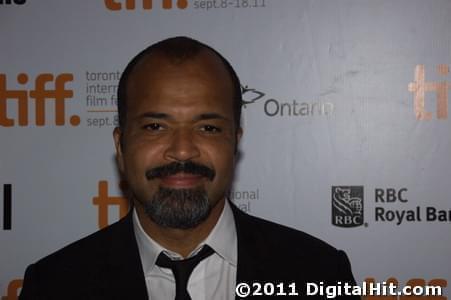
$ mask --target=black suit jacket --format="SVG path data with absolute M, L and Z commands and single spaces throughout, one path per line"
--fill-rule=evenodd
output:
M 19 300 L 38 299 L 148 299 L 146 286 L 137 244 L 133 229 L 132 216 L 130 212 L 125 218 L 46 257 L 28 267 L 25 273 L 24 283 Z M 310 296 L 305 298 L 305 283 L 310 282 L 324 282 L 324 286 L 333 284 L 338 281 L 354 283 L 349 262 L 345 254 L 322 241 L 302 232 L 245 214 L 232 204 L 232 209 L 237 229 L 238 249 L 237 282 L 258 283 L 271 282 L 275 284 L 283 282 L 288 293 L 288 284 L 295 282 L 299 297 L 287 297 L 287 299 L 317 298 Z M 273 296 L 267 299 L 276 299 L 283 298 Z

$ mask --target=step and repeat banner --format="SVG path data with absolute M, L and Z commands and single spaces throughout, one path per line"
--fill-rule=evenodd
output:
M 121 183 L 115 166 L 112 130 L 118 123 L 116 108 L 118 78 L 130 58 L 150 44 L 169 37 L 185 35 L 209 44 L 223 54 L 235 68 L 242 82 L 244 135 L 240 148 L 240 160 L 230 198 L 246 212 L 308 232 L 347 252 L 357 281 L 395 282 L 403 286 L 409 284 L 433 284 L 445 287 L 442 297 L 417 297 L 423 299 L 448 299 L 451 273 L 451 120 L 449 109 L 451 50 L 451 1 L 289 0 L 115 0 L 0 0 L 0 298 L 10 300 L 17 298 L 26 266 L 68 244 L 116 221 L 127 213 L 128 203 L 121 195 Z M 401 297 L 367 297 L 367 299 L 405 299 Z

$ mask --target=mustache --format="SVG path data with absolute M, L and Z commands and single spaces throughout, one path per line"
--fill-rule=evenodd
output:
M 212 169 L 204 165 L 190 161 L 185 162 L 173 162 L 169 164 L 153 168 L 147 171 L 145 175 L 148 180 L 170 176 L 181 172 L 190 174 L 199 175 L 205 177 L 211 181 L 215 178 L 215 171 Z

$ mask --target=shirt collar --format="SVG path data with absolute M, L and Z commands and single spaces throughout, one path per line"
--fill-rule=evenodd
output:
M 195 255 L 206 243 L 223 259 L 236 268 L 237 262 L 237 237 L 235 224 L 233 215 L 228 201 L 226 201 L 221 215 L 216 224 L 206 239 L 197 246 L 190 256 Z M 141 225 L 135 208 L 133 210 L 133 226 L 143 268 L 144 274 L 149 274 L 155 265 L 156 260 L 158 256 L 162 251 L 172 258 L 181 258 L 181 256 L 167 249 L 160 245 L 145 232 Z

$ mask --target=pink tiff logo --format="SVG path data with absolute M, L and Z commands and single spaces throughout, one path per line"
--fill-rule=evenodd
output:
M 116 11 L 122 10 L 125 3 L 125 9 L 130 10 L 135 10 L 136 4 L 136 0 L 104 0 L 105 5 L 107 9 L 111 10 Z M 163 9 L 173 9 L 173 2 L 175 2 L 177 8 L 184 9 L 188 7 L 188 0 L 160 0 L 161 4 Z M 153 0 L 141 0 L 142 6 L 143 10 L 151 10 L 153 6 Z
M 445 81 L 435 82 L 431 82 L 425 81 L 425 65 L 417 65 L 415 68 L 415 81 L 408 84 L 408 90 L 414 94 L 414 110 L 417 120 L 432 120 L 432 112 L 425 111 L 425 92 L 435 92 L 436 96 L 436 114 L 438 119 L 448 119 L 448 90 L 451 86 L 451 84 Z M 437 65 L 437 74 L 441 76 L 445 76 L 449 74 L 449 66 L 444 64 Z

